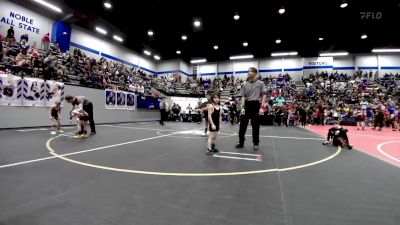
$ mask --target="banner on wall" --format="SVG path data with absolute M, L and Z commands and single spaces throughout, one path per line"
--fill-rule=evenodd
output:
M 150 109 L 159 110 L 159 98 L 154 96 L 143 96 L 139 95 L 138 97 L 137 95 L 137 108 L 144 109 Z
M 0 105 L 13 106 L 37 106 L 41 107 L 45 106 L 49 107 L 53 105 L 57 101 L 63 101 L 64 97 L 64 84 L 60 82 L 52 81 L 46 81 L 36 78 L 25 78 L 23 79 L 17 76 L 6 74 L 0 74 Z
M 105 92 L 105 109 L 114 109 L 116 106 L 116 92 L 112 91 L 114 90 L 106 89 Z
M 110 89 L 106 89 L 105 92 L 105 109 L 114 109 L 131 110 L 135 110 L 136 108 L 136 95 L 133 93 L 122 91 L 114 91 Z
M 330 67 L 332 70 L 333 64 L 333 57 L 317 57 L 315 58 L 304 58 L 303 64 L 303 68 L 306 69 L 318 69 L 318 67 L 322 68 L 326 68 Z
M 118 109 L 127 109 L 126 100 L 126 92 L 121 91 L 117 91 L 116 93 L 117 98 L 116 107 Z
M 46 101 L 45 97 L 46 93 L 46 89 L 45 86 L 46 84 L 44 80 L 33 78 L 24 78 L 23 81 L 23 89 L 22 87 L 23 95 L 23 106 L 45 106 Z
M 55 81 L 46 81 L 45 87 L 46 89 L 46 95 L 45 97 L 46 101 L 46 105 L 47 107 L 51 107 L 56 101 L 61 101 L 61 105 L 63 106 L 64 94 L 64 89 L 65 87 L 63 83 Z
M 30 10 L 20 5 L 16 0 L 16 4 L 10 1 L 0 1 L 0 33 L 4 35 L 7 34 L 7 31 L 12 25 L 14 30 L 15 34 L 16 41 L 19 42 L 21 35 L 28 35 L 29 39 L 28 43 L 32 46 L 35 41 L 37 48 L 42 48 L 41 43 L 42 38 L 45 34 L 49 33 L 51 36 L 52 30 L 53 20 L 45 16 Z
M 134 94 L 133 93 L 129 93 L 129 91 L 126 95 L 126 101 L 127 109 L 130 110 L 135 110 L 136 105 L 135 100 L 136 102 L 136 98 Z
M 13 106 L 21 106 L 22 104 L 22 79 L 19 77 L 11 75 L 4 74 L 0 74 L 0 105 Z

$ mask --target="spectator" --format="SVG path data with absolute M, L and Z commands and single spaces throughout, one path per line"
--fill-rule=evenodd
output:
M 6 41 L 13 40 L 13 42 L 15 42 L 15 38 L 14 34 L 15 35 L 14 31 L 13 26 L 9 26 L 11 27 L 7 30 L 7 37 Z
M 46 33 L 42 38 L 42 47 L 41 47 L 44 51 L 48 51 L 50 46 L 50 38 L 49 33 Z
M 31 60 L 29 54 L 27 54 L 27 49 L 25 48 L 23 49 L 22 49 L 20 53 L 17 55 L 16 60 L 16 65 L 22 67 L 26 67 L 30 66 Z

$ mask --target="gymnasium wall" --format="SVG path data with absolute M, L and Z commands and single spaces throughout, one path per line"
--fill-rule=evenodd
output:
M 206 78 L 211 78 L 209 79 L 215 78 L 218 72 L 217 63 L 210 63 L 208 64 L 203 64 L 199 65 L 198 70 L 198 74 Z
M 247 69 L 252 66 L 258 68 L 262 77 L 275 77 L 282 73 L 288 73 L 295 81 L 300 81 L 304 73 L 305 78 L 311 73 L 326 71 L 353 74 L 357 69 L 366 72 L 380 70 L 380 76 L 383 76 L 385 73 L 390 74 L 400 73 L 400 54 L 369 54 L 359 54 L 340 57 L 323 57 L 303 58 L 299 57 L 277 58 L 268 58 L 255 60 L 241 61 L 227 61 L 212 63 L 199 64 L 200 74 L 206 78 L 215 78 L 216 71 L 222 77 L 225 73 L 229 76 L 233 73 L 235 77 L 246 78 Z M 326 64 L 312 66 L 308 65 L 308 62 L 318 62 L 318 61 Z
M 353 74 L 355 71 L 355 61 L 354 63 L 355 57 L 356 56 L 352 55 L 351 56 L 337 57 L 334 58 L 333 65 L 333 71 L 337 71 L 338 73 L 342 73 Z
M 192 73 L 190 65 L 181 60 L 180 59 L 179 65 L 180 63 L 180 67 L 179 67 L 182 73 L 187 76 L 187 75 Z
M 178 60 L 166 60 L 158 63 L 156 69 L 156 70 L 161 72 L 157 74 L 165 75 L 163 74 L 174 73 L 179 73 L 180 69 L 180 61 Z
M 263 59 L 259 60 L 259 66 L 258 68 L 260 73 L 262 77 L 267 77 L 271 76 L 275 77 L 282 73 L 283 63 L 282 59 L 280 58 L 272 58 L 268 59 Z
M 392 73 L 394 74 L 399 73 L 400 75 L 400 55 L 379 55 L 379 62 L 380 68 L 383 73 Z
M 108 110 L 104 109 L 105 102 L 104 101 L 104 90 L 94 89 L 69 85 L 65 85 L 65 95 L 83 95 L 90 99 L 94 105 L 94 117 L 95 123 L 112 123 L 136 121 L 140 121 L 159 120 L 159 111 L 155 110 L 137 110 L 133 111 L 121 110 Z M 0 113 L 1 117 L 0 122 L 0 128 L 34 127 L 39 126 L 50 126 L 48 107 L 16 107 L 0 106 Z M 61 120 L 63 125 L 69 125 L 69 113 L 72 107 L 71 105 L 64 102 L 64 107 L 61 112 Z
M 152 60 L 148 58 L 143 55 L 139 54 L 120 45 L 114 41 L 100 38 L 99 35 L 90 32 L 76 26 L 72 26 L 71 39 L 71 45 L 70 49 L 78 48 L 82 50 L 87 54 L 93 57 L 97 58 L 104 57 L 109 60 L 120 62 L 124 62 L 124 64 L 132 66 L 139 67 L 144 70 L 152 73 L 156 73 L 156 64 Z
M 14 26 L 15 37 L 18 42 L 22 34 L 28 34 L 29 38 L 29 45 L 36 41 L 36 45 L 39 49 L 41 46 L 41 40 L 43 36 L 48 32 L 51 36 L 53 23 L 54 21 L 17 4 L 8 1 L 0 0 L 0 33 L 5 36 L 10 26 Z
M 157 62 L 156 70 L 158 71 L 157 74 L 161 76 L 165 76 L 171 74 L 179 74 L 181 75 L 181 79 L 182 81 L 186 81 L 186 79 L 191 73 L 189 65 L 184 62 L 183 61 L 178 59 L 173 59 L 175 60 L 165 60 L 158 63 Z
M 378 69 L 378 59 L 377 61 L 378 56 L 376 55 L 370 54 L 366 55 L 362 54 L 364 55 L 357 55 L 355 58 L 354 66 L 355 66 L 357 70 L 367 71 L 367 72 L 371 70 L 373 72 L 377 71 Z

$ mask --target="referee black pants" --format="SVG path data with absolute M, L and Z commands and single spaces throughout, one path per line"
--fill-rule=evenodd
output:
M 240 123 L 239 136 L 239 142 L 240 144 L 244 144 L 245 138 L 245 134 L 248 126 L 249 120 L 251 120 L 252 130 L 253 141 L 254 145 L 258 145 L 259 143 L 259 136 L 260 122 L 260 118 L 259 113 L 260 105 L 259 101 L 246 101 L 245 104 L 245 115 L 241 115 Z
M 160 113 L 161 117 L 160 120 L 160 124 L 162 124 L 163 125 L 167 118 L 167 114 L 166 109 L 160 109 Z
M 87 112 L 89 116 L 89 120 L 90 124 L 91 132 L 96 132 L 95 127 L 94 119 L 93 118 L 93 105 L 94 104 L 90 103 L 86 105 L 83 105 L 83 110 Z

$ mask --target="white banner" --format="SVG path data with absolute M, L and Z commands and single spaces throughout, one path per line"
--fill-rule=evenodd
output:
M 0 77 L 0 105 L 13 106 L 21 106 L 22 104 L 22 79 L 19 77 L 11 75 L 1 74 Z
M 303 68 L 306 69 L 316 69 L 319 67 L 323 68 L 330 67 L 331 67 L 332 70 L 333 64 L 333 57 L 319 57 L 315 58 L 304 58 L 303 63 Z
M 23 81 L 23 106 L 45 106 L 45 101 L 46 101 L 45 97 L 46 91 L 45 84 L 44 80 L 39 79 L 35 78 L 24 78 Z

